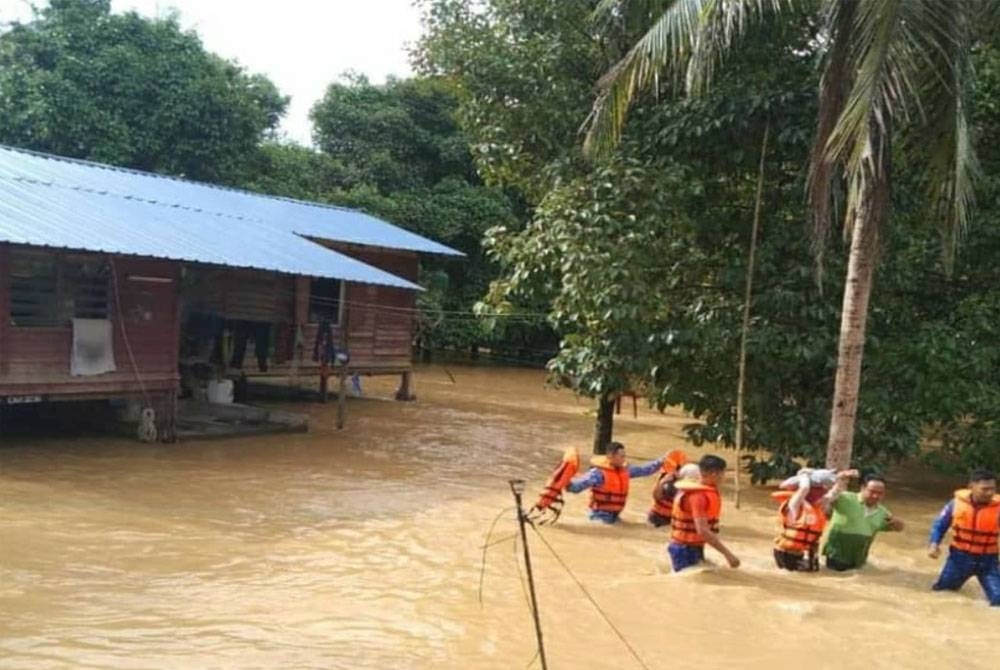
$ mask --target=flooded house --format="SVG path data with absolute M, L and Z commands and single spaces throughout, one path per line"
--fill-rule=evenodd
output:
M 161 440 L 174 438 L 178 395 L 203 392 L 215 382 L 257 376 L 311 377 L 324 386 L 330 373 L 400 376 L 400 399 L 408 398 L 419 257 L 422 253 L 460 256 L 459 252 L 358 211 L 264 195 L 0 146 L 0 372 L 0 406 L 85 400 L 131 399 Z

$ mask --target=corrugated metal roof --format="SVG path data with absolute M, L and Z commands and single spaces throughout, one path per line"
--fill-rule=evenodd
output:
M 136 198 L 211 213 L 238 217 L 309 237 L 321 238 L 339 242 L 446 255 L 463 255 L 458 251 L 358 211 L 332 206 L 264 195 L 115 167 L 14 149 L 0 145 L 0 178 L 20 178 Z
M 40 182 L 12 175 L 9 152 L 1 152 L 7 160 L 7 166 L 0 178 L 0 242 L 141 256 L 263 270 L 420 290 L 417 285 L 342 254 L 329 250 L 285 229 L 239 218 L 150 202 L 129 197 Z

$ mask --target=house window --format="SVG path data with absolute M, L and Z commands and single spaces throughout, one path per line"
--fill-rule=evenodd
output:
M 310 287 L 309 312 L 309 323 L 329 322 L 333 324 L 339 324 L 342 300 L 343 282 L 339 280 L 329 279 L 312 279 Z
M 42 252 L 12 251 L 10 255 L 10 317 L 11 325 L 19 327 L 51 327 L 59 325 L 58 268 L 55 255 Z
M 108 269 L 103 260 L 84 257 L 61 257 L 53 253 L 17 250 L 10 254 L 10 323 L 16 327 L 63 327 L 73 318 L 105 319 L 109 317 L 110 293 Z
M 81 259 L 71 258 L 63 266 L 63 284 L 66 288 L 67 317 L 87 319 L 105 319 L 109 318 L 110 290 L 109 273 L 107 265 L 101 259 Z

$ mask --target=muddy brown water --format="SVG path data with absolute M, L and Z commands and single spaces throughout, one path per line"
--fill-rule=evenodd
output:
M 0 445 L 0 667 L 5 669 L 94 668 L 526 668 L 534 656 L 533 630 L 513 541 L 513 513 L 508 510 L 497 523 L 479 601 L 481 547 L 488 525 L 512 503 L 506 479 L 523 475 L 534 493 L 567 445 L 588 449 L 591 426 L 588 403 L 544 387 L 542 374 L 536 371 L 459 368 L 428 367 L 417 372 L 418 403 L 391 402 L 392 380 L 365 380 L 367 399 L 350 402 L 347 430 L 334 431 L 335 405 L 299 405 L 311 414 L 310 434 L 151 446 L 102 436 L 9 438 Z M 870 567 L 854 575 L 779 573 L 770 560 L 775 515 L 763 488 L 747 492 L 741 510 L 725 509 L 723 533 L 744 564 L 738 571 L 721 567 L 672 576 L 664 567 L 665 533 L 643 525 L 651 481 L 636 479 L 623 525 L 605 528 L 585 521 L 585 497 L 571 496 L 559 525 L 541 531 L 649 668 L 996 668 L 1000 641 L 1000 611 L 988 608 L 975 581 L 955 595 L 928 591 L 940 564 L 923 555 L 930 519 L 948 497 L 945 483 L 891 484 L 888 505 L 909 523 L 908 532 L 879 537 Z M 530 537 L 549 668 L 640 668 L 611 628 L 543 544 Z M 641 410 L 637 420 L 626 406 L 616 433 L 637 461 L 682 445 L 683 416 Z

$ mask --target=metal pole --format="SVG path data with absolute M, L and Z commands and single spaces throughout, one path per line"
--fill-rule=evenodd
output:
M 525 486 L 524 480 L 515 480 L 509 480 L 509 484 L 515 499 L 519 525 L 522 542 L 533 615 L 539 654 L 542 670 L 547 670 L 547 663 L 545 654 L 536 593 L 535 589 L 525 526 L 526 520 L 522 506 L 522 496 Z

